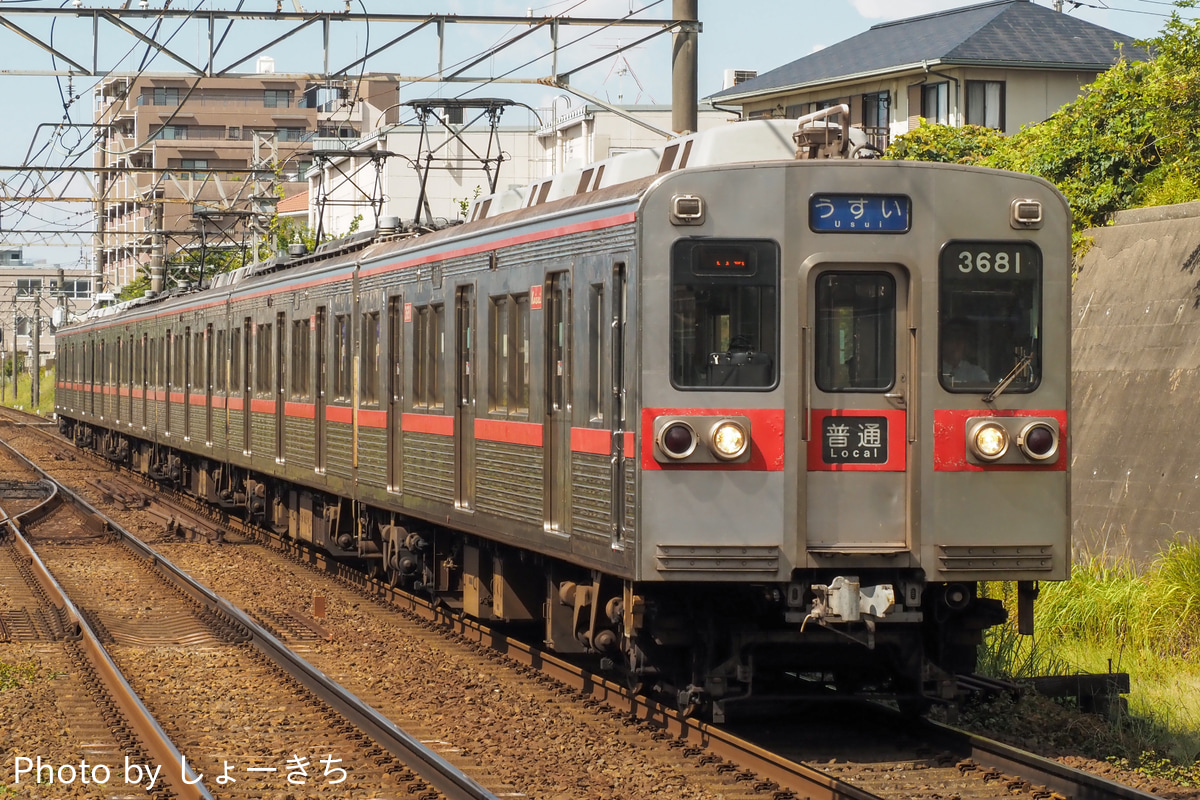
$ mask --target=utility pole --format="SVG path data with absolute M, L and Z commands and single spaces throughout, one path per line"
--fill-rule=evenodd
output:
M 680 135 L 696 132 L 698 127 L 698 34 L 700 26 L 698 19 L 698 0 L 673 0 L 673 17 L 682 24 L 672 37 L 672 130 Z
M 40 331 L 41 317 L 40 308 L 41 294 L 39 289 L 34 296 L 34 308 L 32 317 L 31 338 L 31 370 L 30 410 L 36 413 L 40 403 L 40 379 L 41 375 L 40 362 Z
M 19 361 L 18 356 L 18 326 L 19 322 L 15 290 L 12 302 L 13 310 L 12 362 L 12 378 L 13 386 L 12 391 L 14 404 L 17 400 L 18 395 L 17 392 L 18 370 Z

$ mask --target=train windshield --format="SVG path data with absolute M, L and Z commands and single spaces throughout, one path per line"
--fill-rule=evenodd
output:
M 1015 370 L 1017 375 L 1006 390 L 1012 392 L 1031 392 L 1039 385 L 1041 372 L 1040 310 L 1041 302 L 1041 254 L 1035 245 L 1025 242 L 951 242 L 942 249 L 939 266 L 939 380 L 944 389 L 953 392 L 989 392 Z
M 670 337 L 671 383 L 678 389 L 757 390 L 772 389 L 778 381 L 779 249 L 775 241 L 707 240 L 679 240 L 672 248 L 671 276 L 672 286 L 672 307 Z

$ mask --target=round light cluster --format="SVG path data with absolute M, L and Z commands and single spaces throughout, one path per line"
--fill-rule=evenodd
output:
M 710 435 L 710 448 L 714 456 L 723 460 L 732 460 L 738 458 L 745 453 L 750 441 L 748 433 L 742 425 L 732 420 L 722 420 L 713 425 Z
M 1044 422 L 1039 421 L 1028 424 L 1021 432 L 1018 438 L 1018 445 L 1024 454 L 1029 458 L 1036 461 L 1047 461 L 1055 457 L 1058 452 L 1059 437 L 1057 431 L 1050 425 Z
M 984 461 L 993 462 L 1003 457 L 1009 448 L 1009 435 L 1003 426 L 995 422 L 980 422 L 972 429 L 968 440 L 975 456 Z
M 698 439 L 692 427 L 683 421 L 675 421 L 663 427 L 659 434 L 659 447 L 669 457 L 675 459 L 684 459 L 691 455 L 696 447 Z

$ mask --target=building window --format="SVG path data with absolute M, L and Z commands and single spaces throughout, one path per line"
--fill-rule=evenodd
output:
M 207 172 L 209 168 L 209 163 L 207 159 L 182 159 L 180 162 L 180 172 L 190 172 L 192 177 L 197 179 L 204 177 L 198 172 Z
M 1005 83 L 998 81 L 966 81 L 966 120 L 968 124 L 1003 130 L 1005 125 L 1004 109 Z
M 91 284 L 90 280 L 64 280 L 60 288 L 60 292 L 64 297 L 73 298 L 87 298 L 91 292 Z
M 929 84 L 922 87 L 922 104 L 921 115 L 930 122 L 938 124 L 949 125 L 948 91 L 949 85 L 946 81 L 941 83 Z
M 863 127 L 872 145 L 885 150 L 888 146 L 890 119 L 890 91 L 863 95 Z
M 42 288 L 42 279 L 18 279 L 16 282 L 16 295 L 19 297 L 30 297 L 38 295 Z
M 293 90 L 271 90 L 269 89 L 264 91 L 264 106 L 270 108 L 286 108 L 292 106 Z
M 173 106 L 180 105 L 181 95 L 179 87 L 155 87 L 155 88 L 143 90 L 138 97 L 138 105 Z
M 165 125 L 152 132 L 151 139 L 159 139 L 170 140 L 185 139 L 189 138 L 187 126 Z

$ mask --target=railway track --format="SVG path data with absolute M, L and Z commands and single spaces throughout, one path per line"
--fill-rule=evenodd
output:
M 107 753 L 115 760 L 58 764 L 42 753 L 14 757 L 11 776 L 5 776 L 10 788 L 99 786 L 127 791 L 130 782 L 162 796 L 263 798 L 284 790 L 293 798 L 324 796 L 324 790 L 349 791 L 357 797 L 490 798 L 490 794 L 316 671 L 215 595 L 188 581 L 175 566 L 122 535 L 117 525 L 106 519 L 103 534 L 88 534 L 91 509 L 64 503 L 13 530 L 6 545 L 13 563 L 31 563 L 34 581 L 22 574 L 30 605 L 68 620 L 65 637 L 79 637 L 92 669 L 101 674 L 108 698 L 98 703 L 105 721 L 121 735 Z
M 686 718 L 583 670 L 374 581 L 287 542 L 275 542 L 274 550 L 237 544 L 249 540 L 231 533 L 229 545 L 213 546 L 211 537 L 179 537 L 153 521 L 142 523 L 160 551 L 275 630 L 280 639 L 299 650 L 320 669 L 418 738 L 432 740 L 443 756 L 499 795 L 522 793 L 532 796 L 602 792 L 633 797 L 671 791 L 679 796 L 853 798 L 964 797 L 1137 799 L 1148 795 L 966 734 L 923 727 L 902 738 L 894 735 L 901 724 L 873 709 L 854 716 L 867 719 L 847 728 L 844 710 L 828 717 L 806 708 L 789 724 L 786 717 L 745 727 L 714 727 Z M 316 619 L 313 598 L 323 600 L 325 617 Z M 136 516 L 140 511 L 128 508 L 117 516 Z M 584 778 L 569 778 L 579 764 Z M 265 537 L 265 533 L 245 531 L 246 537 Z

